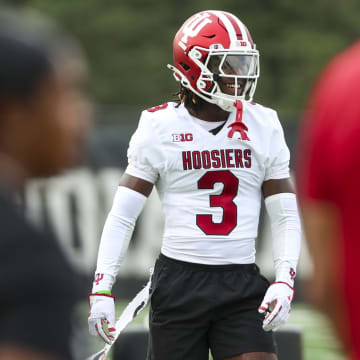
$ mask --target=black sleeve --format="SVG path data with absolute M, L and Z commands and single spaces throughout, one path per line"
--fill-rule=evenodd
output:
M 65 359 L 71 359 L 70 341 L 72 335 L 74 307 L 80 296 L 78 275 L 72 270 L 52 236 L 42 234 L 29 225 L 24 219 L 15 212 L 10 211 L 4 212 L 0 205 L 0 242 L 1 246 L 0 259 L 0 323 L 0 343 L 12 343 L 30 346 L 57 355 L 61 356 Z

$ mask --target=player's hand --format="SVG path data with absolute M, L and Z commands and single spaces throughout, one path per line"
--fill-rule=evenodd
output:
M 100 294 L 89 294 L 89 300 L 90 310 L 88 318 L 89 331 L 91 335 L 98 336 L 105 342 L 111 345 L 114 340 L 115 332 L 115 310 L 114 297 L 110 295 Z
M 270 285 L 258 310 L 260 314 L 261 313 L 266 313 L 263 323 L 263 329 L 266 331 L 274 330 L 276 329 L 286 322 L 289 316 L 291 308 L 291 304 L 294 298 L 295 290 L 288 284 L 284 282 L 276 282 Z

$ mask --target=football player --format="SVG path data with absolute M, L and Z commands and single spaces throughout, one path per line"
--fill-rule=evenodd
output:
M 327 315 L 345 351 L 344 358 L 353 360 L 360 359 L 360 310 L 358 303 L 360 292 L 360 284 L 358 280 L 360 247 L 359 208 L 359 194 L 356 190 L 359 182 L 359 169 L 360 151 L 358 138 L 360 131 L 360 104 L 358 100 L 360 91 L 360 42 L 358 41 L 334 57 L 321 71 L 311 93 L 300 129 L 297 168 L 296 172 L 300 204 L 303 216 L 304 229 L 314 268 L 307 290 L 308 298 L 317 307 Z M 333 125 L 341 118 L 341 126 Z
M 103 338 L 104 342 L 111 343 L 114 337 L 114 299 L 111 294 L 111 289 L 126 252 L 135 222 L 155 184 L 162 202 L 165 224 L 161 252 L 156 262 L 152 279 L 148 360 L 206 360 L 210 349 L 214 359 L 276 359 L 272 330 L 282 325 L 288 318 L 294 295 L 294 280 L 300 245 L 300 225 L 295 194 L 289 176 L 289 152 L 276 111 L 252 102 L 259 74 L 259 53 L 246 26 L 233 14 L 222 11 L 202 11 L 189 18 L 175 35 L 173 46 L 174 65 L 167 65 L 180 83 L 179 102 L 170 102 L 144 111 L 129 145 L 127 169 L 122 177 L 102 233 L 94 284 L 90 297 L 91 309 L 89 317 L 90 332 Z M 270 218 L 274 241 L 273 248 L 276 279 L 271 285 L 261 274 L 255 263 L 255 248 L 262 196 Z M 109 331 L 104 330 L 104 323 L 108 324 Z

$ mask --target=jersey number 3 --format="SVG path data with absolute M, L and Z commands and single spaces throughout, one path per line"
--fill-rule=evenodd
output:
M 236 196 L 238 191 L 238 184 L 239 182 L 236 176 L 229 170 L 222 171 L 209 171 L 198 180 L 198 189 L 213 189 L 216 182 L 217 183 L 222 183 L 224 187 L 222 193 L 217 195 L 210 195 L 210 207 L 219 207 L 223 208 L 223 215 L 221 223 L 214 223 L 213 220 L 212 215 L 206 214 L 198 214 L 196 217 L 196 223 L 203 232 L 208 235 L 228 235 L 237 226 L 237 207 L 233 200 Z

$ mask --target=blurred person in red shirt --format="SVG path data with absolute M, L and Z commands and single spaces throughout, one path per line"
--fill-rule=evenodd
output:
M 314 264 L 314 269 L 310 294 L 314 303 L 329 316 L 347 352 L 352 359 L 360 359 L 360 283 L 358 278 L 360 259 L 360 194 L 358 190 L 360 175 L 360 41 L 332 60 L 324 70 L 311 96 L 304 121 L 302 125 L 297 157 L 297 180 L 305 232 Z

